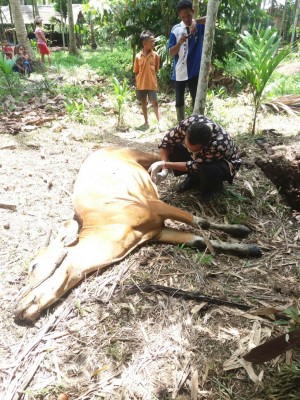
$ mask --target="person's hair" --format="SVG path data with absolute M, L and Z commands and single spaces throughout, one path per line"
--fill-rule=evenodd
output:
M 140 41 L 142 45 L 144 41 L 149 39 L 151 37 L 155 35 L 149 30 L 145 30 L 141 33 L 140 37 Z
M 190 9 L 188 10 L 193 10 L 193 5 L 192 1 L 188 0 L 180 0 L 177 6 L 177 11 L 180 12 L 181 10 Z
M 187 129 L 186 134 L 188 141 L 191 145 L 201 144 L 206 145 L 211 141 L 212 135 L 212 131 L 210 127 L 206 124 L 204 122 L 196 121 L 190 125 Z
M 37 16 L 34 21 L 37 26 L 38 24 L 38 26 L 42 24 L 42 18 L 38 16 Z
M 19 53 L 19 49 L 20 45 L 16 45 L 14 48 L 14 55 L 18 55 Z

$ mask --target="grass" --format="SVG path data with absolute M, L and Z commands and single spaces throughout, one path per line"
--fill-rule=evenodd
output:
M 269 99 L 291 94 L 296 95 L 300 95 L 300 89 L 299 72 L 287 76 L 279 72 L 275 72 L 270 80 L 270 82 L 266 88 L 266 92 L 264 98 L 265 99 Z
M 134 81 L 132 70 L 132 52 L 125 41 L 121 39 L 111 48 L 106 44 L 102 47 L 95 50 L 85 48 L 81 49 L 79 57 L 70 56 L 67 52 L 52 52 L 53 65 L 56 67 L 57 77 L 61 76 L 63 80 L 53 79 L 53 75 L 47 72 L 43 74 L 33 73 L 29 80 L 19 78 L 15 84 L 19 87 L 14 89 L 14 96 L 17 104 L 35 96 L 40 96 L 44 93 L 63 94 L 67 99 L 66 112 L 70 114 L 70 118 L 81 123 L 96 125 L 98 118 L 104 115 L 103 98 L 115 101 L 114 86 L 110 83 L 113 76 L 120 82 L 127 80 L 129 88 L 133 94 Z M 239 131 L 232 129 L 232 116 L 228 117 L 230 111 L 241 103 L 241 99 L 234 96 L 228 96 L 222 87 L 208 91 L 208 99 L 206 111 L 206 115 L 229 130 L 235 136 L 239 135 L 244 136 L 249 130 L 249 125 L 241 129 L 243 124 L 239 123 Z M 266 91 L 266 99 L 272 98 L 292 93 L 300 94 L 300 84 L 296 75 L 285 76 L 279 72 L 275 72 Z M 231 74 L 238 75 L 239 64 L 235 55 L 231 55 L 222 66 Z M 168 85 L 160 85 L 159 98 L 170 97 L 171 80 Z M 8 94 L 8 90 L 2 90 L 0 96 L 2 105 Z M 187 96 L 186 115 L 192 112 L 189 96 Z M 242 113 L 252 113 L 249 103 Z M 289 61 L 297 61 L 298 57 L 292 54 Z M 248 120 L 241 113 L 237 118 L 241 120 Z M 128 102 L 131 103 L 135 100 L 132 95 Z M 20 93 L 28 93 L 21 98 Z M 14 108 L 14 102 L 8 106 Z M 0 105 L 0 111 L 5 111 Z
M 81 67 L 89 68 L 94 73 L 107 77 L 115 75 L 122 79 L 128 77 L 132 76 L 132 54 L 125 41 L 119 41 L 112 50 L 107 47 L 103 47 L 99 50 L 93 50 L 84 49 L 80 51 L 80 57 L 71 56 L 66 52 L 56 52 L 52 54 L 53 63 L 60 72 L 67 71 L 65 70 L 72 71 L 77 74 Z

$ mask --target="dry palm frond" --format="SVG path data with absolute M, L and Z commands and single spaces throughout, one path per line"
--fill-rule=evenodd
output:
M 299 364 L 297 365 L 287 365 L 283 367 L 281 371 L 276 377 L 270 384 L 269 390 L 270 394 L 268 398 L 271 400 L 295 400 L 299 399 L 300 381 L 300 368 Z
M 263 104 L 262 107 L 264 109 L 270 110 L 276 113 L 279 113 L 284 112 L 288 114 L 299 114 L 300 112 L 300 95 L 286 95 L 269 102 Z

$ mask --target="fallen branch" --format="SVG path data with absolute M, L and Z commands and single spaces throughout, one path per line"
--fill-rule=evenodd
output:
M 262 363 L 271 360 L 287 351 L 300 344 L 300 327 L 294 331 L 287 333 L 276 338 L 270 340 L 254 348 L 248 353 L 244 357 L 245 360 L 250 362 L 257 363 Z
M 0 208 L 7 209 L 14 211 L 18 210 L 17 209 L 17 206 L 12 204 L 0 203 Z
M 253 307 L 245 304 L 237 303 L 205 295 L 200 292 L 191 292 L 171 287 L 166 287 L 168 286 L 146 284 L 146 285 L 133 286 L 127 289 L 125 294 L 133 294 L 141 292 L 145 292 L 149 293 L 154 292 L 158 292 L 163 293 L 170 296 L 177 297 L 181 297 L 188 300 L 192 300 L 210 303 L 212 304 L 223 305 L 234 307 L 245 310 L 249 310 Z

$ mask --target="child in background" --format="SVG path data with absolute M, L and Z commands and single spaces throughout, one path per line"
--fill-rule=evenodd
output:
M 145 128 L 149 126 L 148 122 L 147 105 L 147 98 L 151 102 L 158 122 L 160 121 L 160 112 L 158 107 L 157 92 L 158 88 L 157 75 L 160 65 L 160 59 L 158 54 L 153 50 L 154 48 L 155 39 L 153 33 L 148 30 L 142 32 L 140 38 L 143 48 L 135 57 L 133 70 L 136 75 L 136 95 L 138 100 L 141 101 L 143 114 L 145 123 L 144 124 Z
M 35 35 L 37 40 L 37 44 L 41 58 L 41 63 L 45 64 L 45 55 L 47 55 L 48 59 L 49 66 L 51 66 L 51 60 L 50 51 L 47 45 L 47 41 L 45 37 L 44 32 L 42 29 L 42 20 L 40 17 L 36 17 L 35 20 L 36 27 L 35 31 Z
M 14 50 L 14 54 L 17 58 L 16 57 L 16 62 L 13 68 L 14 71 L 25 75 L 29 75 L 32 71 L 30 63 L 29 55 L 25 50 L 25 48 L 21 45 L 17 46 L 16 46 Z
M 13 50 L 11 46 L 9 44 L 8 40 L 4 40 L 2 46 L 2 52 L 4 56 L 8 59 L 12 59 L 13 54 Z

